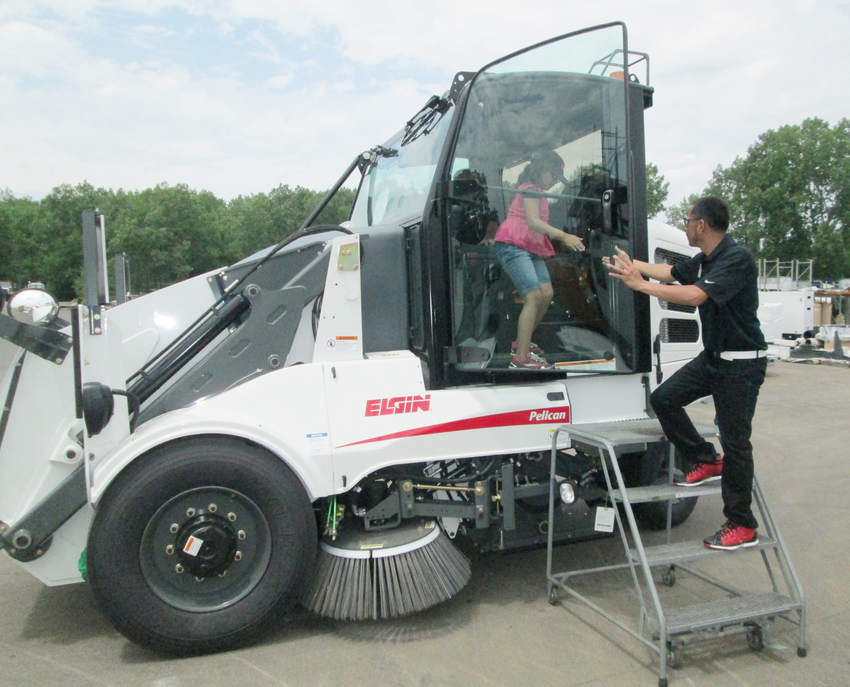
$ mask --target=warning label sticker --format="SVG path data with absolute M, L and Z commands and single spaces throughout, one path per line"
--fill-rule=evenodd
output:
M 328 349 L 347 352 L 357 350 L 359 345 L 359 337 L 355 335 L 340 335 L 328 339 L 326 343 Z
M 329 453 L 331 449 L 329 435 L 327 432 L 320 432 L 316 433 L 311 433 L 306 435 L 309 451 L 311 455 L 321 455 Z
M 183 547 L 183 552 L 193 557 L 197 556 L 203 544 L 203 540 L 200 539 L 193 536 L 189 536 L 185 543 Z
M 615 520 L 615 508 L 597 507 L 595 515 L 595 521 L 594 530 L 600 532 L 613 532 Z

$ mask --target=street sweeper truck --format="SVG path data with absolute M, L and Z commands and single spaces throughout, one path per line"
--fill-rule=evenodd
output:
M 499 552 L 542 545 L 551 531 L 558 542 L 596 537 L 595 511 L 609 502 L 597 457 L 566 446 L 557 459 L 558 509 L 549 521 L 549 455 L 554 429 L 569 423 L 646 418 L 653 386 L 700 349 L 700 330 L 693 308 L 649 301 L 607 278 L 601 260 L 619 247 L 644 260 L 676 262 L 692 255 L 682 232 L 646 219 L 643 111 L 652 104 L 648 55 L 629 50 L 625 25 L 613 23 L 560 36 L 496 60 L 477 72 L 459 72 L 444 95 L 433 97 L 390 139 L 358 155 L 301 229 L 258 255 L 108 308 L 102 216 L 84 212 L 87 301 L 66 315 L 43 290 L 22 290 L 0 321 L 0 338 L 13 360 L 0 387 L 0 540 L 6 555 L 49 586 L 87 580 L 104 612 L 125 636 L 160 651 L 186 653 L 229 648 L 256 638 L 297 600 L 319 614 L 339 619 L 391 618 L 427 608 L 454 596 L 471 575 L 468 551 Z M 524 303 L 493 238 L 515 203 L 548 207 L 550 226 L 581 240 L 545 259 L 553 290 L 534 329 L 531 365 L 518 365 L 514 348 Z M 622 458 L 624 480 L 635 486 L 667 479 L 668 461 L 651 447 L 639 447 Z M 338 226 L 314 223 L 326 202 L 353 177 L 358 187 L 349 219 Z M 527 166 L 554 152 L 564 162 L 552 184 L 527 184 Z M 639 514 L 649 527 L 666 526 L 666 504 L 646 503 Z M 674 503 L 673 524 L 689 517 L 695 498 Z

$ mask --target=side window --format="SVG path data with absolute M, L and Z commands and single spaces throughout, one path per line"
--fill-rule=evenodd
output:
M 356 226 L 370 226 L 399 223 L 415 216 L 421 216 L 429 192 L 432 186 L 439 156 L 448 130 L 451 117 L 444 116 L 448 108 L 437 107 L 443 102 L 438 99 L 436 103 L 429 103 L 408 123 L 408 127 L 418 126 L 415 131 L 403 130 L 381 145 L 366 153 L 367 164 L 352 210 L 351 221 Z
M 590 233 L 601 229 L 600 205 L 589 189 L 595 185 L 605 190 L 599 179 L 603 149 L 603 136 L 597 131 L 560 146 L 555 152 L 558 158 L 570 160 L 559 173 L 560 179 L 546 189 L 526 182 L 532 160 L 523 160 L 503 168 L 487 164 L 486 159 L 456 158 L 449 194 L 450 259 L 451 269 L 453 341 L 459 352 L 458 369 L 509 369 L 521 372 L 528 368 L 516 368 L 520 322 L 529 285 L 523 280 L 526 276 L 511 265 L 515 251 L 508 230 L 517 214 L 523 213 L 529 198 L 548 223 L 579 238 L 589 247 Z M 592 276 L 591 253 L 571 250 L 551 241 L 551 254 L 527 260 L 529 268 L 548 298 L 532 338 L 532 358 L 542 358 L 558 369 L 615 371 L 617 367 L 609 323 L 604 316 L 595 283 L 605 279 L 604 273 Z

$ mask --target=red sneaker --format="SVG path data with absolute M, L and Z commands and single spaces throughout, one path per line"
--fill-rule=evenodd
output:
M 544 354 L 543 350 L 535 342 L 531 342 L 529 346 L 529 352 L 536 355 L 543 356 Z M 511 345 L 511 352 L 516 355 L 517 346 L 517 342 L 513 341 Z
M 529 346 L 529 352 L 528 357 L 537 362 L 545 363 L 547 366 L 551 366 L 546 359 L 543 350 L 536 344 L 532 342 Z M 511 353 L 515 358 L 517 355 L 517 342 L 513 341 L 511 347 Z
M 532 341 L 528 346 L 528 357 L 540 363 L 545 363 L 549 366 L 549 362 L 546 358 L 546 354 L 544 353 L 542 348 Z M 516 356 L 516 341 L 511 343 L 511 355 Z
M 551 369 L 552 366 L 544 360 L 537 359 L 533 354 L 529 354 L 524 360 L 522 360 L 515 356 L 513 356 L 509 366 L 511 368 L 538 370 L 546 370 Z
M 702 485 L 711 482 L 717 481 L 721 479 L 723 467 L 723 459 L 721 455 L 715 462 L 707 462 L 697 463 L 687 474 L 683 479 L 674 481 L 674 485 L 688 487 Z
M 752 547 L 758 544 L 758 538 L 755 530 L 736 524 L 731 521 L 727 521 L 725 525 L 717 532 L 709 538 L 704 539 L 704 545 L 708 548 L 718 550 L 734 550 L 740 548 Z

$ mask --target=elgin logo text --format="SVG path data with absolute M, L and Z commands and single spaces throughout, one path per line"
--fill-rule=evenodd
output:
M 402 396 L 387 398 L 366 400 L 365 416 L 373 416 L 395 414 L 399 414 L 430 411 L 430 394 L 423 395 Z

